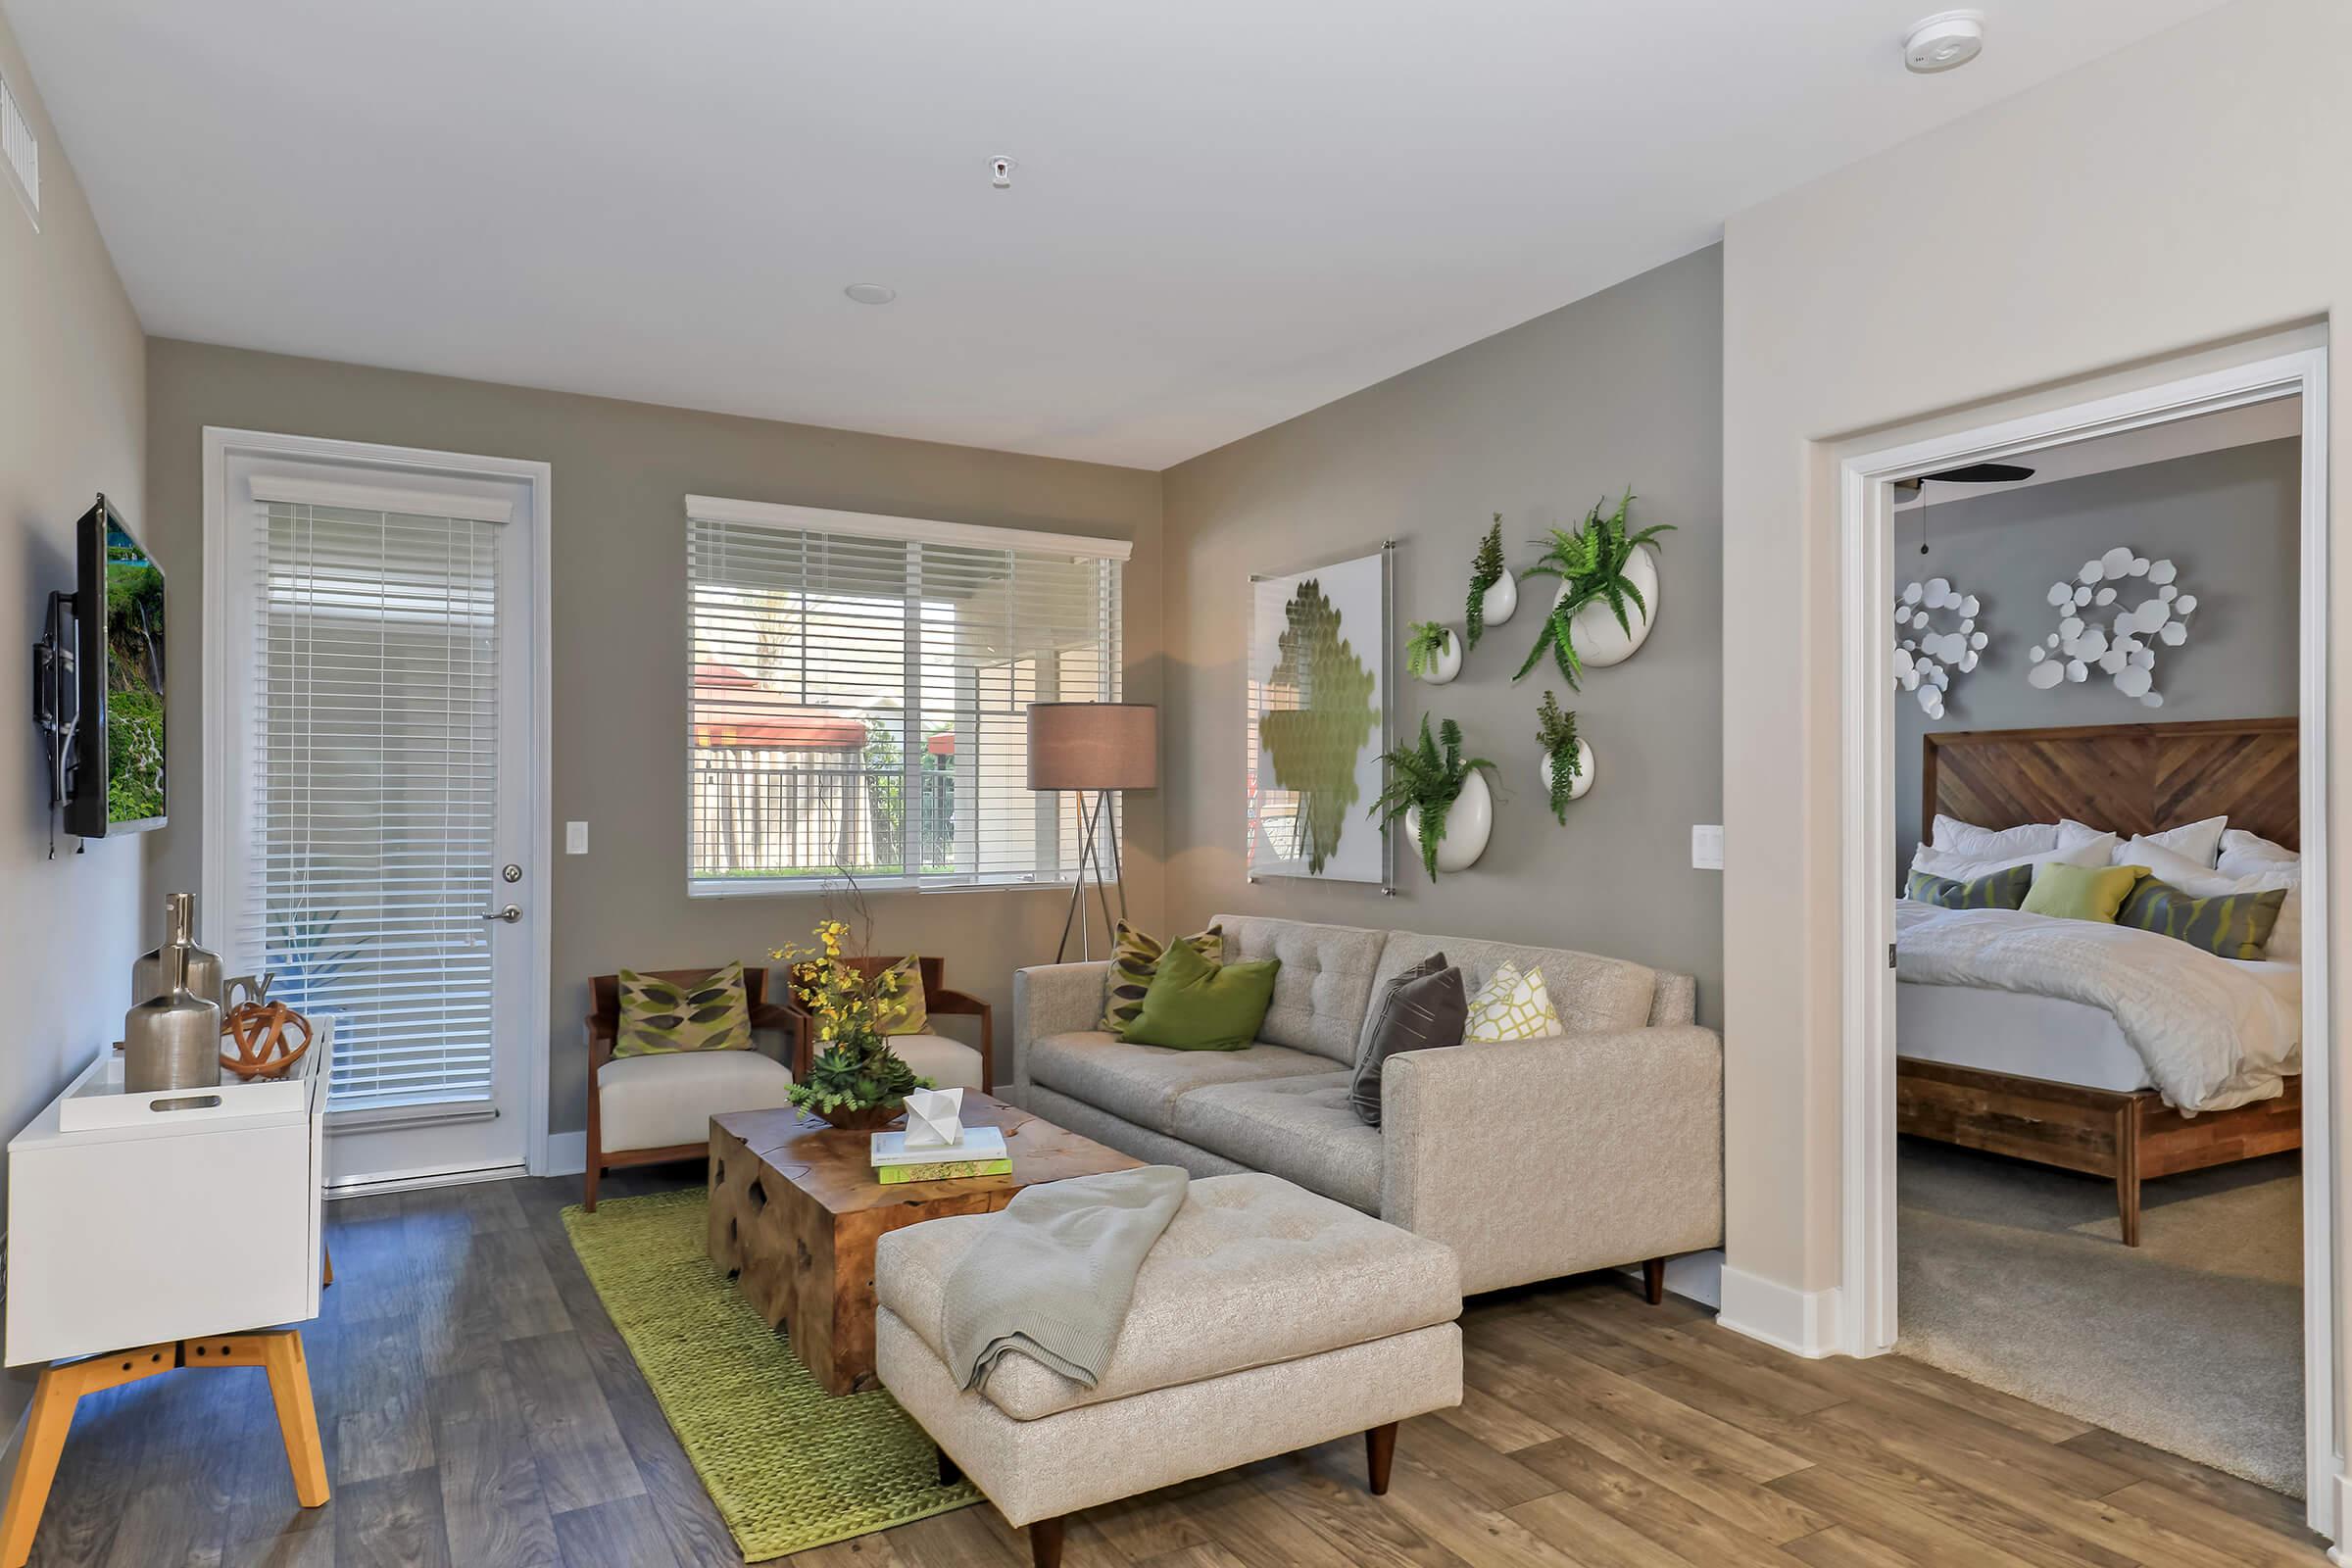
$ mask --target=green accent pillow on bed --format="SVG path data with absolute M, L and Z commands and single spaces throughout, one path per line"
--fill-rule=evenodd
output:
M 1136 1019 L 1119 1036 L 1123 1042 L 1186 1050 L 1238 1051 L 1250 1046 L 1269 1006 L 1280 959 L 1216 963 L 1202 956 L 1185 942 L 1173 943 L 1159 959 Z
M 1916 902 L 1949 909 L 1984 908 L 2019 909 L 2033 884 L 2034 867 L 2031 862 L 1996 870 L 1968 880 L 1940 877 L 1922 871 L 1911 872 L 1906 897 Z
M 2020 906 L 2026 911 L 2054 917 L 2112 923 L 2141 878 L 2149 876 L 2149 868 L 2142 865 L 2093 867 L 2045 862 L 2035 867 L 2031 889 Z
M 2138 885 L 2116 915 L 2117 923 L 2171 936 L 2223 957 L 2239 960 L 2260 960 L 2289 890 L 2283 887 L 2196 898 L 2170 884 L 2152 877 Z

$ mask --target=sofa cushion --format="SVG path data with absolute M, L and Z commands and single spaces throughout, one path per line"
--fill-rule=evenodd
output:
M 1369 1214 L 1380 1210 L 1383 1146 L 1381 1133 L 1356 1115 L 1350 1099 L 1351 1074 L 1332 1072 L 1263 1082 L 1217 1085 L 1196 1090 L 1178 1099 L 1174 1111 L 1174 1135 L 1210 1152 L 1293 1182 Z
M 1330 1072 L 1330 1062 L 1318 1055 L 1261 1043 L 1237 1052 L 1195 1052 L 1122 1043 L 1104 1032 L 1085 1031 L 1044 1037 L 1028 1044 L 1026 1060 L 1031 1081 L 1157 1132 L 1173 1133 L 1172 1106 L 1179 1097 L 1200 1087 Z
M 710 1116 L 727 1111 L 778 1108 L 788 1103 L 787 1093 L 794 1081 L 790 1069 L 756 1049 L 701 1052 L 674 1052 L 615 1058 L 598 1069 L 600 1143 L 606 1152 L 620 1152 L 707 1143 Z
M 1504 961 L 1514 962 L 1522 971 L 1539 967 L 1564 1033 L 1637 1029 L 1648 1025 L 1658 974 L 1644 965 L 1585 953 L 1400 932 L 1392 933 L 1378 962 L 1377 981 L 1382 983 L 1441 951 L 1461 970 L 1465 987 L 1474 997 Z M 1359 1048 L 1369 1031 L 1369 1022 L 1359 1034 Z
M 1449 1249 L 1364 1215 L 1269 1175 L 1251 1173 L 1198 1180 L 1138 1272 L 1131 1304 L 1102 1378 L 1091 1391 L 1020 1353 L 1001 1357 L 981 1389 L 987 1399 L 1018 1422 L 1379 1340 L 1454 1320 L 1460 1312 L 1457 1266 Z M 962 1215 L 908 1226 L 883 1236 L 876 1250 L 876 1299 L 939 1354 L 945 1281 L 971 1247 L 984 1246 L 998 1215 Z
M 1374 976 L 1391 934 L 1381 930 L 1225 914 L 1215 917 L 1225 932 L 1225 960 L 1278 958 L 1283 965 L 1258 1038 L 1268 1043 L 1312 1053 L 1343 1064 L 1353 1063 L 1374 990 Z

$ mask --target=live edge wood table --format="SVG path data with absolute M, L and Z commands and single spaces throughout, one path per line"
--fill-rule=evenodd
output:
M 831 1395 L 846 1395 L 878 1387 L 874 1369 L 874 1255 L 879 1237 L 893 1230 L 938 1217 L 1002 1210 L 1024 1186 L 1138 1167 L 1142 1162 L 985 1095 L 966 1093 L 963 1123 L 1004 1129 L 1012 1171 L 1000 1176 L 894 1185 L 878 1183 L 869 1167 L 869 1133 L 838 1130 L 792 1108 L 725 1113 L 711 1118 L 708 1254 L 726 1271 L 770 1326 L 785 1328 L 795 1352 Z

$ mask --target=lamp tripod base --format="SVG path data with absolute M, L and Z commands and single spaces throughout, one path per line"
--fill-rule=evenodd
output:
M 1080 961 L 1091 961 L 1091 918 L 1085 906 L 1091 869 L 1093 890 L 1102 911 L 1107 945 L 1115 942 L 1116 923 L 1125 919 L 1126 909 L 1115 814 L 1108 790 L 1098 790 L 1090 803 L 1082 796 L 1082 838 L 1071 901 L 1055 955 L 1056 963 L 1065 961 L 1074 925 L 1081 946 Z M 1117 894 L 1117 917 L 1113 918 L 1110 893 L 1115 886 Z M 1106 875 L 1102 849 L 1107 845 L 1109 861 Z

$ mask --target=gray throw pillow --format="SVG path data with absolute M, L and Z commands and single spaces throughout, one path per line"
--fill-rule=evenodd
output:
M 1356 1064 L 1351 1087 L 1351 1106 L 1367 1126 L 1381 1127 L 1382 1077 L 1386 1058 L 1397 1053 L 1461 1045 L 1467 1023 L 1468 998 L 1460 968 L 1448 966 L 1442 952 L 1391 979 L 1376 1004 L 1366 1046 Z

